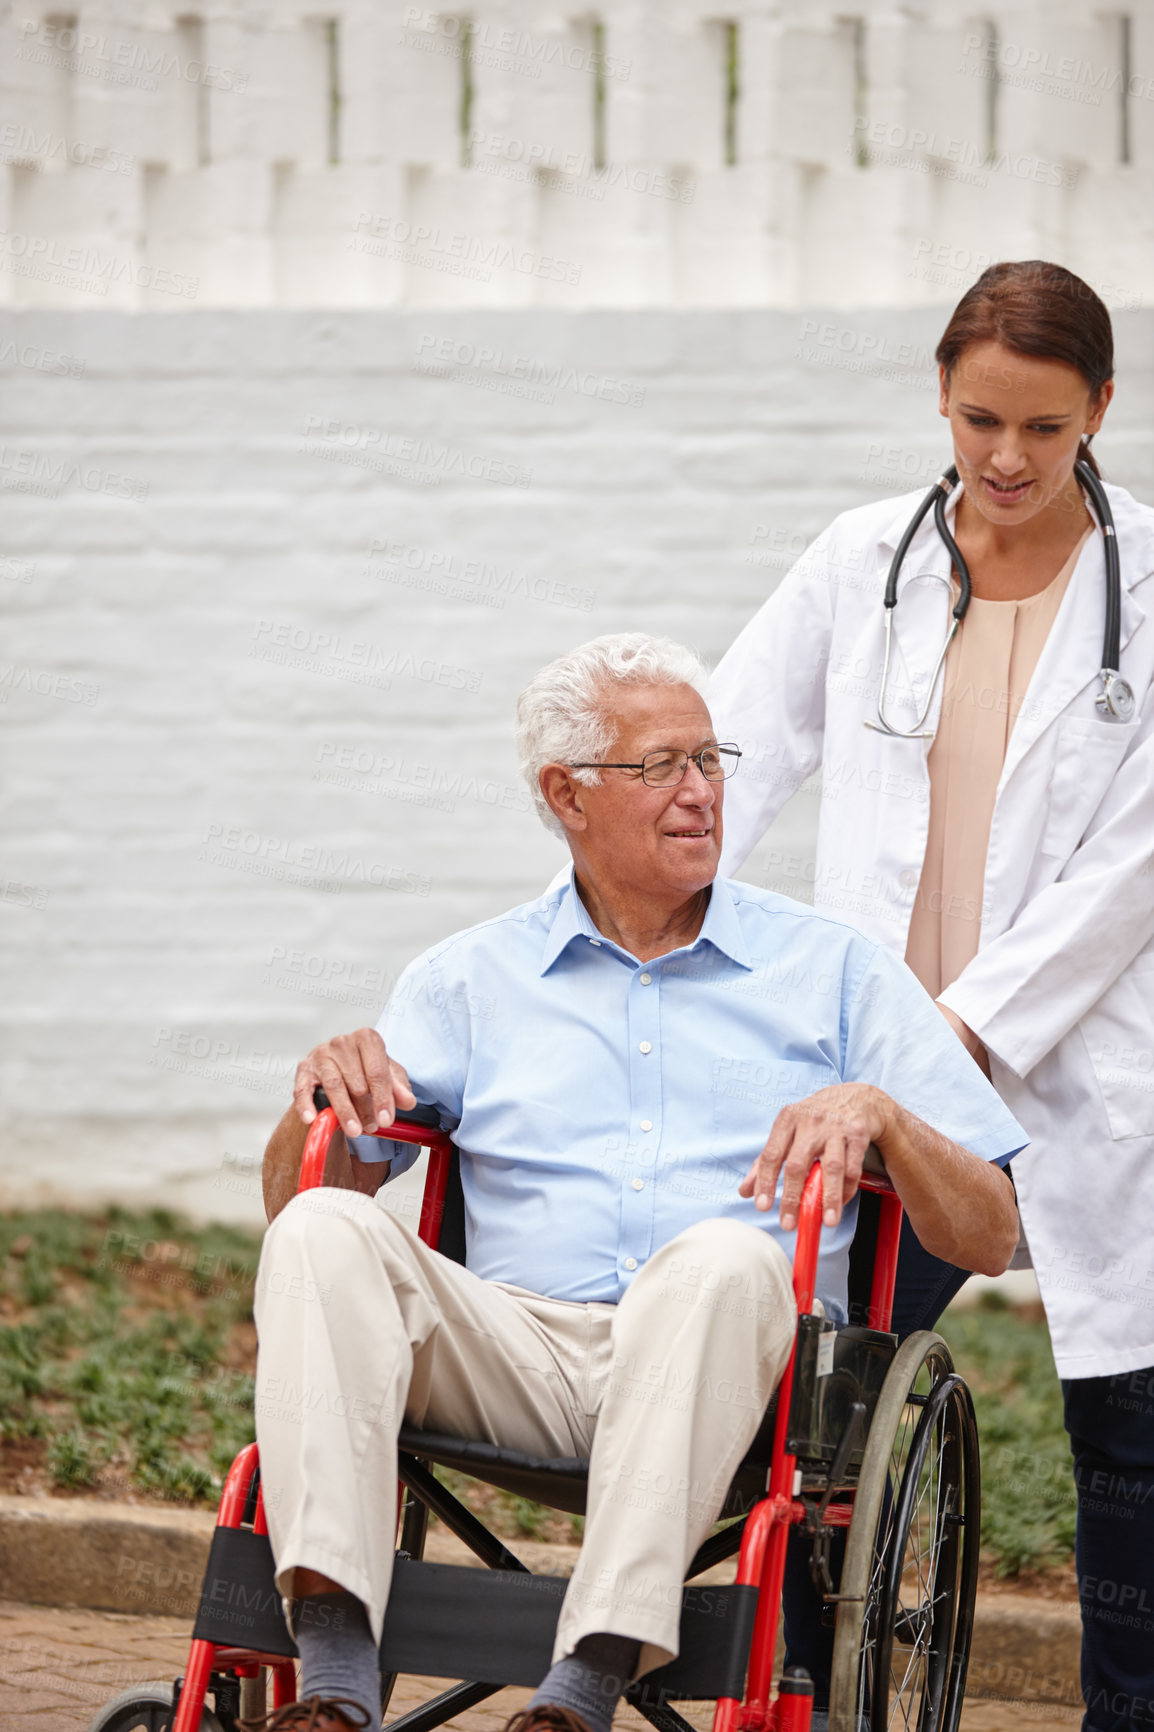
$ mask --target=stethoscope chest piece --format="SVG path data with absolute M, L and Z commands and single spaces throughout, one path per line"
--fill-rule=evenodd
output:
M 1128 722 L 1133 718 L 1136 708 L 1135 696 L 1131 685 L 1114 670 L 1104 667 L 1100 673 L 1102 689 L 1095 701 L 1096 707 L 1103 716 L 1116 721 Z

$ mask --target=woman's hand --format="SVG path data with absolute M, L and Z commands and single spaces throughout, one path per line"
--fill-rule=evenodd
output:
M 991 1075 L 988 1052 L 979 1037 L 950 1008 L 935 1000 L 936 1006 L 968 1052 L 989 1080 Z

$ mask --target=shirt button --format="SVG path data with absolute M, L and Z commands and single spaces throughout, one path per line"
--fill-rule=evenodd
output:
M 636 1191 L 641 1191 L 644 1187 L 644 1181 L 639 1178 L 635 1178 L 632 1182 L 632 1188 Z
M 642 972 L 639 977 L 641 984 L 646 985 L 651 984 L 651 975 L 647 972 Z
M 649 1054 L 652 1049 L 651 1044 L 647 1041 L 642 1041 L 639 1046 L 639 1049 L 642 1054 Z
M 590 938 L 589 942 L 596 947 L 600 947 L 601 941 L 595 938 Z
M 636 1270 L 637 1266 L 637 1261 L 634 1257 L 625 1258 L 624 1266 L 626 1270 L 631 1271 Z
M 643 1132 L 648 1132 L 652 1130 L 652 1121 L 646 1119 L 641 1121 L 640 1122 L 640 1130 Z

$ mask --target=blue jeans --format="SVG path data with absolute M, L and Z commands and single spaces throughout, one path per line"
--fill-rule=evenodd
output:
M 1126 1732 L 1154 1728 L 1154 1367 L 1131 1373 L 1062 1381 L 1066 1428 L 1070 1436 L 1077 1496 L 1076 1562 L 1082 1618 L 1081 1680 L 1085 1710 L 1082 1732 Z
M 828 1710 L 833 1648 L 833 1627 L 822 1623 L 823 1605 L 809 1572 L 811 1539 L 795 1527 L 790 1534 L 783 1587 L 783 1615 L 787 1665 L 804 1666 L 815 1683 L 814 1709 Z M 903 1218 L 895 1291 L 892 1328 L 901 1340 L 921 1329 L 932 1328 L 970 1274 L 925 1252 L 907 1218 Z M 851 1266 L 851 1322 L 859 1319 L 854 1302 L 869 1277 L 878 1211 L 877 1201 L 866 1193 L 862 1198 Z M 835 1584 L 840 1578 L 846 1542 L 845 1530 L 838 1530 L 830 1545 L 830 1569 Z

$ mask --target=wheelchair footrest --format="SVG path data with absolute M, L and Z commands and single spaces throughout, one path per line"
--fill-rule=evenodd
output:
M 400 1560 L 396 1563 L 381 1645 L 382 1671 L 530 1687 L 539 1683 L 549 1668 L 558 1617 L 567 1582 L 565 1578 Z M 757 1600 L 754 1587 L 693 1585 L 683 1589 L 679 1657 L 646 1677 L 639 1686 L 646 1700 L 742 1697 Z M 290 1656 L 297 1653 L 284 1621 L 268 1539 L 245 1529 L 216 1529 L 193 1636 L 216 1643 Z

